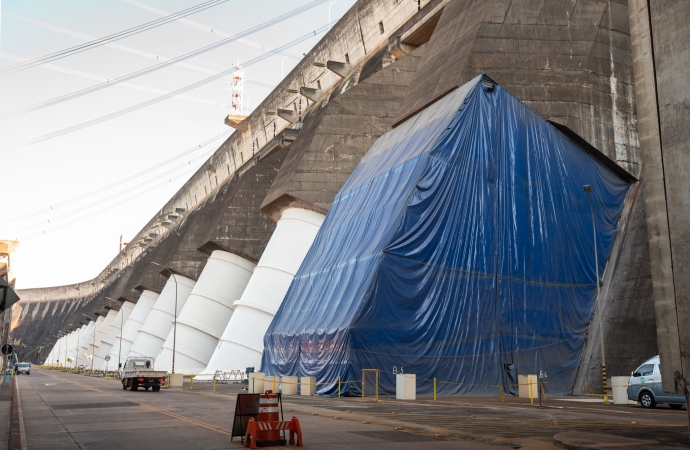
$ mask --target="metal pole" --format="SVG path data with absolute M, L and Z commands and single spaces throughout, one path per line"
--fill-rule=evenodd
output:
M 175 374 L 175 364 L 176 342 L 176 328 L 177 320 L 178 296 L 178 292 L 177 281 L 173 273 L 168 269 L 175 282 L 175 304 L 174 319 L 173 342 L 172 368 L 172 373 Z
M 94 360 L 95 352 L 95 340 L 96 334 L 95 323 L 94 325 L 93 335 L 92 346 L 92 353 L 91 374 L 95 373 L 94 372 L 94 364 L 95 358 Z
M 597 292 L 597 304 L 600 300 L 600 284 L 598 266 L 597 234 L 595 216 L 591 194 L 591 185 L 584 185 L 583 188 L 588 195 L 590 206 L 592 220 L 595 267 L 595 272 Z M 602 376 L 604 396 L 604 403 L 608 405 L 608 398 L 607 379 L 605 353 L 603 318 L 603 305 L 600 305 L 599 321 L 599 325 L 602 366 Z
M 124 318 L 124 314 L 123 310 L 124 300 L 121 305 L 121 328 L 120 339 L 118 357 L 118 370 L 117 368 L 118 377 L 119 379 L 121 364 L 121 356 L 122 338 L 123 332 Z
M 337 2 L 333 2 L 329 4 L 328 13 L 328 17 L 329 31 L 331 28 L 331 9 L 332 5 L 339 3 Z

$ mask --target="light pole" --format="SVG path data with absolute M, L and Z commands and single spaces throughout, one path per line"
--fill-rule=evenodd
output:
M 597 238 L 596 224 L 592 198 L 591 193 L 592 189 L 590 185 L 584 185 L 582 189 L 587 193 L 589 201 L 591 213 L 593 229 L 594 257 L 595 261 L 595 272 L 597 292 L 597 304 L 600 299 L 600 283 L 598 269 L 598 261 Z M 604 397 L 604 404 L 608 404 L 607 374 L 606 373 L 605 347 L 604 342 L 603 315 L 603 305 L 600 304 L 599 325 L 602 365 L 602 373 Z
M 120 372 L 121 364 L 121 357 L 122 337 L 123 333 L 124 315 L 123 308 L 124 302 L 123 300 L 121 304 L 118 300 L 113 299 L 109 297 L 104 297 L 107 299 L 114 301 L 120 305 L 121 325 L 120 342 L 118 356 L 118 377 Z
M 93 334 L 92 347 L 92 361 L 90 369 L 92 374 L 93 374 L 93 364 L 94 358 L 93 360 L 95 345 L 95 339 L 96 333 L 95 326 L 96 324 L 94 320 L 94 327 L 92 330 Z M 85 314 L 81 314 L 91 320 L 92 320 L 91 317 Z M 85 352 L 85 358 L 89 356 Z
M 175 364 L 176 342 L 176 335 L 177 313 L 178 291 L 177 279 L 176 281 L 175 275 L 170 269 L 160 264 L 155 262 L 150 262 L 153 264 L 163 268 L 163 269 L 168 271 L 175 282 L 175 302 L 174 317 L 173 340 L 173 348 L 171 374 L 175 374 Z
M 78 363 L 79 351 L 79 344 L 80 340 L 79 335 L 79 327 L 77 330 L 77 349 L 75 363 L 75 370 L 76 368 Z
M 333 2 L 329 4 L 328 13 L 328 17 L 329 31 L 331 28 L 331 9 L 332 5 L 339 3 L 337 2 Z

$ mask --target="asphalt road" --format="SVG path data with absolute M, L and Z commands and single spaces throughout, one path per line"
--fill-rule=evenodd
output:
M 120 382 L 35 368 L 30 375 L 18 377 L 23 422 L 28 449 L 74 450 L 81 449 L 158 449 L 173 450 L 242 448 L 238 438 L 231 442 L 231 430 L 236 396 L 232 395 L 213 394 L 208 392 L 167 389 L 160 392 L 122 390 Z M 311 407 L 297 405 L 298 410 L 286 411 L 286 417 L 296 415 L 300 420 L 304 435 L 305 449 L 415 449 L 424 448 L 453 449 L 496 449 L 496 447 L 474 442 L 454 442 L 422 434 L 397 431 L 392 426 L 364 424 L 356 420 L 335 420 L 335 416 L 307 412 Z

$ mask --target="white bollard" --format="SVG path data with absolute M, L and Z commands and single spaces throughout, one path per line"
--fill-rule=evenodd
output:
M 182 387 L 183 383 L 184 375 L 180 373 L 176 373 L 174 374 L 170 374 L 170 386 L 173 387 Z
M 249 392 L 254 394 L 259 393 L 264 393 L 264 382 L 265 374 L 261 372 L 254 372 L 248 374 L 248 388 Z
M 301 380 L 300 387 L 300 395 L 305 396 L 313 396 L 316 392 L 316 377 L 308 377 L 302 376 L 300 382 Z
M 396 374 L 396 399 L 403 400 L 416 400 L 416 374 Z
M 628 385 L 628 376 L 615 376 L 611 378 L 613 394 L 613 403 L 618 405 L 619 403 L 624 405 L 628 403 L 628 395 L 627 391 Z
M 518 375 L 518 385 L 519 398 L 535 399 L 539 397 L 539 389 L 538 378 L 536 374 L 529 374 L 527 375 Z
M 282 376 L 282 395 L 297 395 L 298 381 L 298 377 L 294 376 Z

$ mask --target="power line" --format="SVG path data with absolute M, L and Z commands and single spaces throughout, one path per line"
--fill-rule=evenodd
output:
M 216 6 L 230 0 L 210 0 L 200 4 L 135 27 L 130 28 L 122 31 L 53 53 L 4 68 L 0 70 L 0 76 L 2 76 L 23 70 L 80 53 L 146 31 L 182 18 Z
M 20 148 L 33 144 L 42 142 L 74 132 L 121 116 L 155 104 L 209 83 L 232 73 L 237 69 L 233 67 L 192 84 L 152 99 L 147 101 L 83 123 L 47 134 L 24 142 L 7 147 L 4 150 Z M 329 26 L 325 25 L 303 36 L 260 56 L 245 62 L 244 67 L 250 66 L 264 60 L 277 53 L 309 39 L 327 30 Z M 320 2 L 329 0 L 317 0 Z
M 212 44 L 152 66 L 108 81 L 94 86 L 29 106 L 0 114 L 0 120 L 2 120 L 38 110 L 114 86 L 121 83 L 153 72 L 170 66 L 233 42 L 300 14 L 320 4 L 324 3 L 329 0 L 315 0 L 303 6 L 249 29 L 235 35 Z M 289 47 L 283 46 L 266 53 L 262 56 L 268 55 L 271 56 Z
M 144 170 L 92 191 L 73 198 L 27 214 L 22 216 L 11 219 L 5 222 L 7 224 L 15 223 L 44 213 L 53 211 L 59 208 L 76 202 L 108 190 L 146 174 L 148 174 L 152 171 L 159 168 L 198 150 L 213 142 L 230 134 L 236 130 L 230 129 L 219 134 L 173 157 L 149 167 Z
M 96 205 L 102 204 L 110 200 L 115 199 L 126 193 L 133 191 L 152 182 L 166 177 L 172 173 L 176 172 L 183 167 L 187 167 L 191 164 L 193 160 L 191 160 L 186 163 L 175 167 L 165 172 L 131 187 L 107 197 L 83 206 L 79 208 L 51 218 L 46 220 L 43 220 L 32 225 L 23 226 L 22 229 L 24 231 L 39 227 L 60 219 L 71 216 L 81 211 L 86 210 Z M 215 151 L 213 150 L 193 159 L 195 160 L 210 155 Z M 169 179 L 170 182 L 175 177 Z
M 54 231 L 95 216 L 96 215 L 109 210 L 114 207 L 138 197 L 143 193 L 139 192 L 118 202 L 107 206 L 101 209 L 84 216 L 82 216 L 64 224 L 30 235 L 21 239 L 23 241 L 44 235 L 47 233 Z M 176 180 L 187 174 L 198 170 L 198 168 L 194 168 L 194 169 L 184 172 L 152 187 L 146 190 L 145 192 L 149 192 L 170 183 L 174 180 Z
M 22 226 L 22 231 L 30 230 L 38 227 L 47 225 L 59 220 L 73 215 L 82 211 L 87 210 L 95 206 L 100 205 L 110 200 L 119 198 L 123 195 L 142 187 L 162 178 L 166 178 L 170 181 L 176 177 L 168 178 L 170 174 L 174 173 L 200 159 L 205 159 L 209 156 L 214 153 L 215 149 L 204 153 L 194 158 L 163 173 L 157 175 L 134 186 L 132 186 L 107 197 L 82 206 L 76 209 L 48 219 L 42 220 L 33 224 Z

